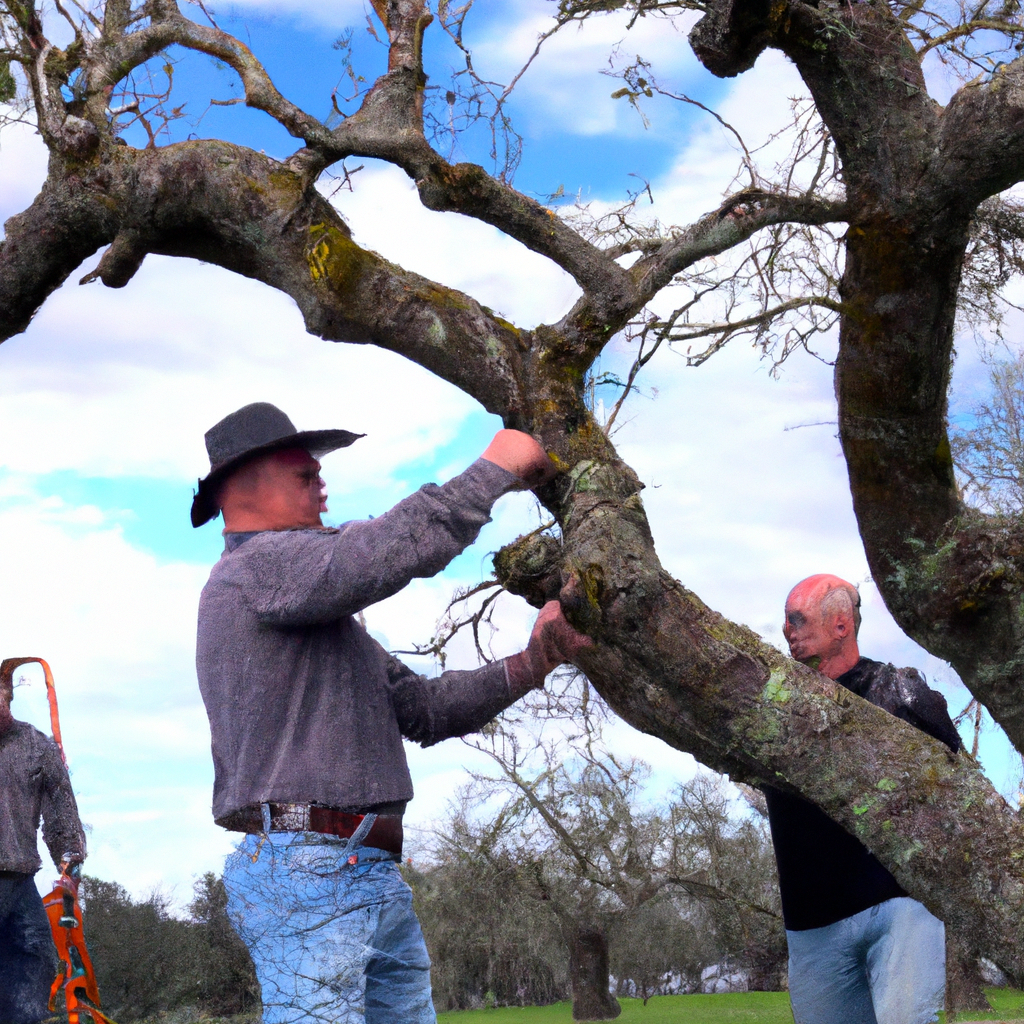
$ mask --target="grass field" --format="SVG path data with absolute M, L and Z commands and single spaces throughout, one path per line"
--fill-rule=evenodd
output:
M 616 1020 L 622 1024 L 677 1024 L 734 1024 L 794 1024 L 787 993 L 767 993 L 757 992 L 710 995 L 664 996 L 651 997 L 645 1007 L 640 999 L 620 999 L 623 1014 Z M 565 1002 L 543 1007 L 511 1008 L 446 1013 L 438 1015 L 439 1024 L 481 1024 L 486 1021 L 496 1024 L 568 1024 L 572 1021 L 571 1003 Z
M 622 1024 L 794 1024 L 787 993 L 754 992 L 711 995 L 663 996 L 650 998 L 646 1007 L 638 999 L 621 999 L 622 1013 L 617 1020 Z M 509 1008 L 444 1013 L 437 1016 L 440 1024 L 572 1024 L 571 1003 L 565 1002 L 543 1007 Z M 970 1013 L 969 1020 L 1024 1021 L 1024 993 L 1012 990 L 993 990 L 986 992 L 994 1008 L 991 1014 Z

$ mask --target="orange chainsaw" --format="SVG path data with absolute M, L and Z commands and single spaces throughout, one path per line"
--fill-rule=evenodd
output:
M 81 1015 L 85 1013 L 92 1017 L 94 1024 L 114 1024 L 99 1008 L 100 1000 L 93 966 L 84 940 L 82 914 L 77 893 L 79 864 L 65 857 L 60 864 L 60 877 L 55 881 L 53 890 L 43 898 L 43 905 L 50 924 L 54 942 L 62 966 L 51 986 L 49 1005 L 51 1012 L 55 1009 L 57 994 L 63 989 L 69 1024 L 81 1024 Z M 0 662 L 0 681 L 9 688 L 13 683 L 13 673 L 20 665 L 37 662 L 44 671 L 53 737 L 66 767 L 66 758 L 62 744 L 56 695 L 51 669 L 45 659 L 28 657 L 7 659 Z

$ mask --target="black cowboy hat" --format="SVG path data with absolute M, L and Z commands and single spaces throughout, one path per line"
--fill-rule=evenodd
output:
M 287 448 L 302 448 L 318 459 L 328 453 L 351 444 L 365 435 L 339 429 L 307 431 L 298 431 L 285 413 L 269 403 L 253 403 L 242 408 L 224 418 L 205 433 L 205 442 L 211 465 L 209 475 L 199 480 L 191 510 L 192 527 L 198 527 L 215 518 L 220 512 L 215 500 L 218 485 L 245 462 L 256 455 Z

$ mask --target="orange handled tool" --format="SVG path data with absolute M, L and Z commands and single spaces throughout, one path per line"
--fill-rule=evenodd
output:
M 43 668 L 49 706 L 52 734 L 66 766 L 67 762 L 62 743 L 56 694 L 52 672 L 47 662 L 41 658 L 28 657 L 4 659 L 0 664 L 0 682 L 8 689 L 13 688 L 13 673 L 20 666 L 31 663 L 37 663 Z
M 77 866 L 65 857 L 60 866 L 60 876 L 54 883 L 55 887 L 42 901 L 50 924 L 55 946 L 62 965 L 51 986 L 49 1008 L 54 1011 L 58 992 L 63 989 L 69 1024 L 81 1024 L 81 1014 L 85 1013 L 92 1017 L 94 1024 L 114 1024 L 99 1008 L 100 1000 L 93 966 L 84 940 L 82 914 L 77 893 L 77 880 L 71 874 Z M 21 665 L 37 662 L 42 667 L 46 684 L 53 738 L 66 765 L 66 759 L 61 738 L 57 700 L 52 673 L 48 663 L 40 658 L 13 658 L 0 661 L 0 683 L 10 689 L 13 685 L 13 673 Z

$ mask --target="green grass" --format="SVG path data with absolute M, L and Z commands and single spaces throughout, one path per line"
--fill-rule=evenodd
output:
M 787 993 L 754 992 L 711 995 L 657 996 L 650 998 L 645 1008 L 642 1000 L 621 998 L 622 1014 L 616 1021 L 625 1024 L 720 1024 L 794 1024 Z M 482 1024 L 486 1021 L 495 1024 L 572 1024 L 571 1003 L 565 1002 L 543 1007 L 509 1008 L 445 1013 L 438 1015 L 439 1024 Z
M 1012 989 L 996 989 L 986 988 L 986 995 L 994 1010 L 990 1013 L 970 1012 L 959 1014 L 956 1019 L 962 1021 L 971 1021 L 986 1020 L 1012 1022 L 1018 1022 L 1024 1020 L 1024 992 Z M 945 1022 L 945 1014 L 941 1019 Z
M 752 992 L 708 995 L 659 996 L 650 998 L 646 1007 L 637 999 L 620 999 L 622 1014 L 617 1020 L 623 1024 L 794 1024 L 787 993 Z M 564 1002 L 542 1007 L 502 1008 L 444 1013 L 437 1015 L 440 1024 L 572 1024 L 571 1003 Z M 959 1020 L 1024 1021 L 1024 992 L 1007 989 L 988 989 L 986 993 L 994 1009 L 991 1013 L 960 1014 Z

